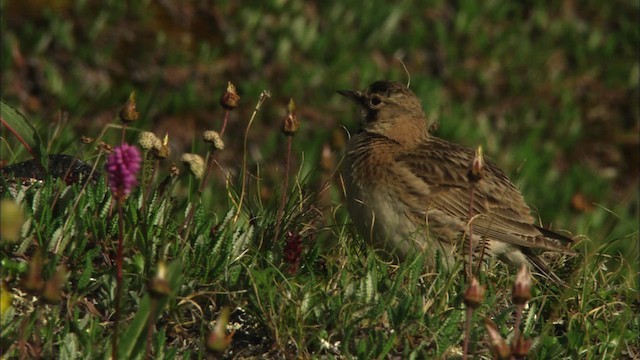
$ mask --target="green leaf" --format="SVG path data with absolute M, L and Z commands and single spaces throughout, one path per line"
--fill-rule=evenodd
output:
M 25 116 L 16 109 L 7 103 L 2 99 L 0 99 L 0 118 L 2 125 L 8 129 L 23 145 L 35 158 L 42 159 L 41 145 L 42 141 L 37 132 L 35 127 L 27 120 Z
M 136 358 L 140 351 L 145 350 L 146 334 L 146 330 L 151 314 L 152 300 L 149 294 L 146 294 L 141 301 L 137 312 L 134 318 L 128 327 L 120 337 L 119 342 L 119 358 L 126 359 Z M 167 275 L 168 281 L 171 289 L 175 291 L 180 288 L 182 280 L 182 265 L 179 260 L 175 260 L 168 266 Z M 162 313 L 164 308 L 170 300 L 170 296 L 157 299 L 154 315 L 153 324 L 157 321 Z

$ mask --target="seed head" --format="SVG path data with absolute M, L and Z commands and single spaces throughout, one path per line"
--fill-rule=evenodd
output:
M 151 132 L 145 131 L 140 133 L 138 140 L 138 144 L 140 145 L 143 150 L 148 150 L 161 146 L 162 144 L 161 140 L 153 133 Z
M 199 155 L 191 153 L 186 153 L 182 155 L 181 161 L 186 165 L 189 170 L 196 178 L 201 179 L 204 174 L 204 162 L 203 158 Z
M 203 137 L 205 142 L 212 144 L 215 149 L 218 150 L 223 150 L 225 145 L 218 132 L 210 130 L 204 132 Z

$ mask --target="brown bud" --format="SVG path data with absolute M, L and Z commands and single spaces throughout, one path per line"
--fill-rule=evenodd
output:
M 513 340 L 511 348 L 512 355 L 517 359 L 525 359 L 529 352 L 532 343 L 530 339 L 526 339 L 522 336 L 517 337 L 519 338 Z
M 67 268 L 63 265 L 59 265 L 56 271 L 50 279 L 48 279 L 44 286 L 42 293 L 42 298 L 46 303 L 54 305 L 59 303 L 62 299 L 62 290 L 67 277 Z
M 230 111 L 235 109 L 238 105 L 240 98 L 234 85 L 230 82 L 228 82 L 226 91 L 225 92 L 220 99 L 220 103 L 222 107 L 226 110 Z
M 288 107 L 288 113 L 283 120 L 282 131 L 285 135 L 290 136 L 294 135 L 298 130 L 300 125 L 295 112 L 295 102 L 291 98 Z
M 149 291 L 152 297 L 160 297 L 164 296 L 169 295 L 171 291 L 168 282 L 166 274 L 167 269 L 164 261 L 160 261 L 155 275 L 149 282 Z
M 80 139 L 84 144 L 89 144 L 96 140 L 93 138 L 82 135 Z
M 467 306 L 474 309 L 481 305 L 484 299 L 485 288 L 479 284 L 478 280 L 474 277 L 472 277 L 471 281 L 465 292 L 464 297 L 464 301 Z
M 127 102 L 119 114 L 120 119 L 125 123 L 129 123 L 138 120 L 140 114 L 136 110 L 136 104 L 135 93 L 136 92 L 132 91 L 129 97 Z
M 482 146 L 478 146 L 476 150 L 474 158 L 472 162 L 470 171 L 469 172 L 469 180 L 473 182 L 477 182 L 482 178 L 485 165 L 483 154 Z
M 511 355 L 511 351 L 502 337 L 497 327 L 494 322 L 487 318 L 485 318 L 485 328 L 489 336 L 489 342 L 491 351 L 495 359 L 505 360 L 510 359 Z
M 44 286 L 44 281 L 42 277 L 43 259 L 40 250 L 36 250 L 29 261 L 28 267 L 27 278 L 23 280 L 23 285 L 27 291 L 34 293 L 39 292 Z
M 523 305 L 527 303 L 531 298 L 531 275 L 527 265 L 523 264 L 520 268 L 518 272 L 513 286 L 512 293 L 512 299 L 513 303 L 519 305 Z
M 223 307 L 220 312 L 216 321 L 214 330 L 209 333 L 206 340 L 206 347 L 209 352 L 219 354 L 224 353 L 230 344 L 233 336 L 233 332 L 227 335 L 226 330 L 229 321 L 230 309 L 227 307 Z

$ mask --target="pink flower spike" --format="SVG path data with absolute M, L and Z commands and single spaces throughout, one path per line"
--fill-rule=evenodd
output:
M 109 155 L 106 161 L 106 170 L 108 177 L 108 183 L 114 197 L 120 201 L 125 200 L 135 185 L 137 185 L 137 174 L 140 169 L 141 161 L 141 157 L 140 152 L 137 147 L 125 143 L 115 148 L 112 154 Z

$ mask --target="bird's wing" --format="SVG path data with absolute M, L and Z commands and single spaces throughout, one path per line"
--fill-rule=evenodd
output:
M 474 151 L 468 148 L 433 137 L 416 148 L 399 154 L 396 158 L 397 164 L 403 171 L 408 172 L 422 183 L 423 196 L 408 197 L 411 209 L 419 209 L 417 215 L 427 219 L 430 209 L 435 209 L 443 214 L 465 222 L 469 220 L 470 188 L 469 172 L 474 156 Z M 473 221 L 474 231 L 490 240 L 496 240 L 525 248 L 535 248 L 543 250 L 570 252 L 565 245 L 570 239 L 533 225 L 534 219 L 530 214 L 530 210 L 520 193 L 501 170 L 489 161 L 485 161 L 482 178 L 474 184 L 472 217 L 478 215 Z M 421 186 L 412 185 L 417 188 Z

